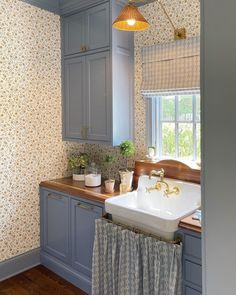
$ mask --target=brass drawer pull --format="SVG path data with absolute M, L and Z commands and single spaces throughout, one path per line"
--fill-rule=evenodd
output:
M 89 210 L 89 211 L 93 211 L 94 209 L 94 207 L 92 206 L 86 205 L 82 203 L 79 202 L 76 206 L 82 209 Z
M 87 50 L 86 46 L 81 46 L 81 48 L 80 48 L 82 52 L 85 52 Z
M 48 197 L 49 198 L 57 200 L 62 200 L 63 198 L 63 196 L 55 195 L 54 196 L 51 192 L 50 194 L 49 192 Z

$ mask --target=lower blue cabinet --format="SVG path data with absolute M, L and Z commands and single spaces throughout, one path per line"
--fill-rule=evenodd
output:
M 69 198 L 65 196 L 52 192 L 43 191 L 42 196 L 42 212 L 41 216 L 43 220 L 42 235 L 42 247 L 45 251 L 63 261 L 68 263 L 70 259 L 69 246 Z
M 183 272 L 183 295 L 202 295 L 202 277 L 201 254 L 201 234 L 188 230 L 182 229 L 178 231 L 177 235 L 182 237 L 183 243 L 183 254 L 182 258 Z
M 82 273 L 90 278 L 92 277 L 92 264 L 93 246 L 95 230 L 95 220 L 102 216 L 102 208 L 98 206 L 72 199 L 71 202 L 71 212 L 72 222 L 71 226 L 72 236 L 72 264 L 75 269 Z
M 40 204 L 41 232 L 41 263 L 70 282 L 89 294 L 91 293 L 92 265 L 92 259 L 95 228 L 95 220 L 101 217 L 104 209 L 103 205 L 90 201 L 68 195 L 49 189 L 41 188 Z

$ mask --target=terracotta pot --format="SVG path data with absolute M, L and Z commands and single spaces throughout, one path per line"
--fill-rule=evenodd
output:
M 108 193 L 113 193 L 114 191 L 115 180 L 111 179 L 107 180 L 105 182 L 105 191 Z

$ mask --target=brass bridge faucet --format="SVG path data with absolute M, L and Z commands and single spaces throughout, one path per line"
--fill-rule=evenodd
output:
M 169 185 L 164 179 L 165 172 L 163 168 L 162 167 L 159 171 L 156 170 L 152 170 L 149 175 L 149 178 L 150 180 L 153 175 L 156 176 L 160 176 L 160 180 L 156 182 L 155 186 L 154 187 L 146 188 L 146 191 L 150 193 L 151 191 L 155 190 L 160 191 L 165 185 L 164 195 L 167 197 L 174 194 L 177 195 L 180 193 L 180 189 L 177 187 L 176 186 L 171 189 Z

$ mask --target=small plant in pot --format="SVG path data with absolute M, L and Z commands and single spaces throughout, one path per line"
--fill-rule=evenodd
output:
M 123 170 L 121 170 L 119 171 L 121 180 L 120 191 L 123 192 L 127 192 L 132 190 L 133 171 L 129 171 L 128 168 L 128 159 L 132 156 L 133 156 L 135 152 L 135 148 L 133 142 L 131 141 L 126 140 L 124 141 L 123 141 L 119 147 L 120 147 L 120 151 L 121 155 L 125 158 L 126 162 L 126 168 Z
M 85 179 L 85 168 L 88 166 L 89 162 L 89 157 L 87 153 L 80 153 L 79 155 L 75 154 L 71 155 L 68 160 L 68 162 L 69 166 L 72 171 L 73 175 L 73 180 L 82 181 L 86 180 Z
M 111 169 L 113 162 L 114 164 L 115 158 L 115 157 L 111 155 L 106 155 L 104 162 L 105 167 L 107 168 L 108 174 L 108 178 L 109 179 L 105 180 L 105 191 L 108 193 L 113 193 L 114 191 L 115 180 L 110 178 L 111 173 Z

